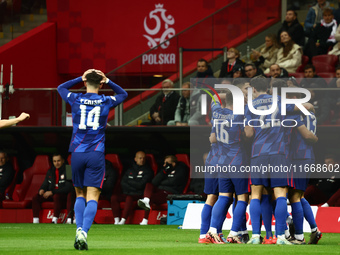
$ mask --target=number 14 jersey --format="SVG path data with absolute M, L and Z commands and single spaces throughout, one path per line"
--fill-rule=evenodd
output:
M 105 131 L 110 108 L 114 107 L 121 103 L 127 96 L 127 93 L 121 87 L 109 80 L 108 85 L 118 94 L 114 96 L 99 95 L 95 93 L 73 93 L 68 90 L 71 87 L 82 81 L 81 77 L 63 83 L 58 87 L 58 91 L 64 101 L 71 105 L 73 126 L 73 132 L 69 148 L 69 152 L 87 152 L 96 151 L 105 152 Z

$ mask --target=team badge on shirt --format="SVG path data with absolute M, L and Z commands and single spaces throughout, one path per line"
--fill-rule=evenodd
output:
M 144 172 L 142 171 L 140 171 L 139 170 L 138 175 L 140 175 Z
M 64 179 L 64 175 L 62 175 L 61 174 L 60 179 Z

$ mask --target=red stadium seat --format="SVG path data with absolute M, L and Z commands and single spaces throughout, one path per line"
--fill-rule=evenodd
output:
M 31 205 L 32 199 L 38 192 L 40 187 L 43 182 L 46 175 L 47 171 L 51 166 L 51 164 L 48 155 L 38 155 L 35 160 L 32 166 L 24 171 L 23 176 L 23 181 L 20 185 L 16 185 L 15 189 L 13 193 L 13 201 L 9 200 L 3 201 L 3 208 L 27 208 Z
M 296 73 L 304 73 L 304 68 L 305 66 L 305 64 L 306 66 L 309 61 L 309 57 L 304 55 L 302 57 L 302 64 L 297 68 Z
M 158 166 L 158 165 L 153 154 L 146 154 L 146 159 L 150 166 L 154 172 L 154 176 L 155 175 L 157 174 Z
M 106 154 L 105 157 L 105 159 L 109 160 L 113 165 L 113 167 L 117 169 L 119 173 L 119 175 L 121 175 L 123 171 L 123 166 L 120 159 L 118 154 Z
M 178 154 L 174 155 L 176 156 L 178 161 L 185 163 L 188 167 L 189 170 L 187 183 L 183 191 L 183 193 L 186 193 L 188 190 L 190 183 L 190 179 L 191 167 L 190 160 L 188 154 Z
M 335 67 L 338 65 L 339 61 L 339 57 L 334 55 L 319 55 L 314 57 L 313 57 L 312 61 L 313 65 L 316 63 L 323 63 L 324 65 L 328 65 L 333 67 L 335 72 Z M 316 71 L 318 71 L 317 69 Z
M 326 63 L 319 62 L 315 62 L 314 64 L 313 62 L 313 65 L 315 68 L 316 73 L 330 73 L 335 72 L 335 67 L 332 66 Z
M 330 81 L 335 77 L 335 73 L 317 73 L 317 75 L 318 75 L 323 78 L 324 78 L 328 85 Z

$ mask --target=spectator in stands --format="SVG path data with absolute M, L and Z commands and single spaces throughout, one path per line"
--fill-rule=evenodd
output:
M 150 166 L 146 162 L 146 154 L 142 151 L 138 151 L 135 156 L 133 165 L 124 173 L 121 179 L 121 184 L 122 194 L 118 195 L 114 195 L 112 199 L 112 209 L 115 222 L 114 224 L 122 225 L 125 224 L 126 220 L 131 213 L 134 206 L 133 202 L 143 198 L 144 189 L 147 183 L 151 182 L 153 175 L 153 171 Z M 125 200 L 125 205 L 121 216 L 119 201 L 120 202 L 124 202 Z M 120 214 L 122 219 L 119 221 Z
M 0 208 L 2 204 L 2 201 L 6 199 L 6 195 L 5 192 L 7 188 L 12 182 L 15 175 L 15 170 L 14 170 L 12 165 L 9 161 L 9 159 L 7 153 L 4 151 L 0 151 Z
M 12 119 L 8 119 L 8 120 L 6 119 L 0 120 L 0 129 L 12 126 L 22 121 L 30 118 L 30 115 L 26 113 L 22 112 L 19 117 Z
M 262 70 L 263 71 L 264 71 L 269 68 L 272 64 L 276 63 L 277 57 L 277 53 L 280 46 L 277 41 L 277 38 L 275 34 L 270 34 L 265 37 L 265 47 L 261 48 L 260 52 L 255 50 L 252 50 L 252 52 L 251 56 L 254 61 L 257 68 Z
M 300 87 L 300 86 L 297 81 L 295 77 L 293 76 L 292 76 L 288 78 L 287 81 L 287 86 L 290 87 Z
M 244 68 L 242 67 L 238 67 L 240 68 L 234 69 L 232 70 L 233 74 L 232 78 L 235 79 L 235 78 L 239 78 L 244 77 Z
M 162 82 L 162 94 L 157 97 L 155 102 L 150 109 L 151 122 L 149 123 L 142 123 L 142 125 L 165 125 L 167 124 L 169 120 L 173 120 L 176 109 L 180 95 L 177 92 L 172 90 L 174 86 L 172 81 L 168 79 L 167 79 Z
M 278 38 L 280 38 L 280 35 L 282 31 L 288 31 L 289 34 L 292 35 L 292 40 L 297 44 L 303 47 L 305 43 L 305 39 L 303 26 L 301 25 L 297 18 L 297 13 L 293 10 L 289 9 L 291 10 L 287 10 L 285 18 L 285 21 L 283 22 L 281 27 L 278 32 Z
M 321 77 L 316 74 L 316 70 L 314 66 L 310 64 L 307 64 L 304 68 L 304 79 L 300 82 L 300 86 L 304 88 L 310 88 L 312 83 L 317 84 L 318 84 L 318 88 L 326 88 L 328 87 L 326 81 Z
M 179 100 L 178 103 L 174 118 L 174 120 L 170 120 L 167 124 L 169 126 L 175 126 L 173 125 L 180 126 L 188 126 L 188 123 L 191 115 L 190 112 L 190 95 L 191 95 L 193 91 L 191 90 L 193 87 L 191 83 L 189 82 L 184 82 L 182 86 L 182 95 Z
M 214 78 L 213 72 L 210 66 L 206 60 L 204 59 L 199 59 L 197 63 L 197 72 L 196 77 L 199 78 Z M 201 87 L 199 86 L 195 84 L 196 87 Z
M 249 78 L 252 78 L 259 75 L 263 75 L 263 71 L 261 69 L 257 69 L 257 67 L 252 63 L 248 63 L 250 64 L 246 64 L 244 70 L 245 68 L 245 76 Z
M 236 70 L 240 68 L 244 67 L 244 62 L 239 59 L 240 55 L 239 51 L 235 48 L 230 48 L 227 53 L 227 61 L 222 63 L 221 69 L 220 71 L 219 78 L 232 78 L 233 76 L 233 70 L 236 69 Z
M 186 185 L 188 178 L 188 170 L 186 165 L 182 162 L 178 162 L 176 156 L 172 155 L 165 156 L 163 168 L 160 169 L 157 174 L 153 179 L 151 183 L 147 183 L 144 192 L 144 198 L 138 200 L 138 206 L 145 210 L 144 218 L 140 224 L 143 225 L 148 225 L 148 217 L 150 208 L 153 203 L 158 205 L 161 204 L 166 203 L 168 194 L 182 194 Z
M 321 22 L 323 12 L 326 8 L 330 8 L 329 2 L 326 2 L 326 0 L 318 0 L 316 5 L 311 7 L 308 12 L 304 23 L 305 33 L 305 35 L 309 37 L 312 31 L 316 26 L 317 24 Z
M 42 184 L 37 195 L 34 196 L 32 200 L 33 218 L 33 223 L 39 223 L 39 213 L 41 208 L 41 204 L 47 201 L 54 202 L 54 214 L 52 219 L 52 223 L 58 224 L 57 223 L 62 206 L 67 202 L 67 210 L 68 216 L 67 223 L 71 223 L 73 216 L 73 207 L 75 200 L 75 194 L 73 188 L 72 182 L 66 179 L 66 170 L 65 163 L 64 159 L 61 154 L 55 153 L 52 157 L 53 166 L 47 171 L 45 179 Z
M 311 60 L 315 55 L 320 55 L 327 54 L 330 49 L 335 45 L 336 41 L 335 37 L 337 28 L 337 23 L 334 17 L 331 9 L 327 8 L 323 11 L 323 18 L 320 24 L 317 24 L 311 34 L 308 42 L 305 49 L 305 53 Z
M 324 91 L 316 90 L 312 90 L 319 88 L 319 84 L 315 83 L 311 83 L 309 86 L 309 90 L 311 94 L 311 98 L 309 102 L 310 103 L 314 106 L 315 112 L 315 117 L 316 115 L 318 125 L 320 125 L 324 124 L 324 122 L 328 120 L 330 113 L 330 103 L 329 96 L 324 96 L 327 95 Z
M 269 68 L 269 77 L 274 78 L 288 78 L 288 73 L 286 69 L 282 68 L 277 64 L 272 64 Z
M 340 26 L 338 26 L 336 30 L 335 36 L 335 40 L 336 40 L 335 44 L 332 49 L 327 53 L 330 55 L 338 55 L 336 56 L 340 55 Z M 340 8 L 338 9 L 339 11 L 339 16 L 340 14 Z M 339 24 L 339 22 L 337 19 L 337 24 Z
M 322 179 L 311 179 L 311 184 L 307 188 L 304 195 L 307 201 L 312 205 L 321 205 L 322 207 L 326 207 L 333 206 L 340 207 L 340 180 L 334 177 Z M 338 163 L 334 155 L 326 155 L 324 160 L 324 164 L 326 164 L 329 169 L 336 169 L 336 165 Z
M 109 160 L 105 159 L 105 175 L 100 195 L 99 200 L 106 200 L 110 202 L 111 204 L 112 211 L 114 214 L 114 208 L 113 210 L 115 203 L 115 195 L 119 193 L 119 188 L 117 184 L 118 184 L 119 175 L 118 170 L 114 168 L 113 164 Z
M 292 40 L 290 35 L 288 32 L 284 31 L 280 33 L 281 43 L 283 47 L 279 49 L 277 56 L 277 59 L 276 64 L 278 64 L 281 68 L 285 68 L 288 72 L 289 73 L 294 73 L 299 66 L 301 65 L 302 57 L 302 51 L 301 47 Z

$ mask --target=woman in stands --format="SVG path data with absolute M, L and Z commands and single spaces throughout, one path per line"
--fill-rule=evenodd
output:
M 239 51 L 235 48 L 230 48 L 227 53 L 227 61 L 222 63 L 221 69 L 220 71 L 219 78 L 233 78 L 233 76 L 236 70 L 243 69 L 244 69 L 244 63 L 243 61 L 239 59 L 240 55 Z
M 261 50 L 260 51 L 252 50 L 251 58 L 255 61 L 256 66 L 264 71 L 267 69 L 269 70 L 269 67 L 276 62 L 277 58 L 277 53 L 280 47 L 278 43 L 276 38 L 277 38 L 275 34 L 270 34 L 265 37 L 265 47 L 261 48 Z
M 287 31 L 283 31 L 280 35 L 281 42 L 282 46 L 283 47 L 278 50 L 276 64 L 277 64 L 282 68 L 287 69 L 288 73 L 292 73 L 296 72 L 296 69 L 301 65 L 302 59 L 302 51 L 301 47 L 297 44 L 294 43 Z

